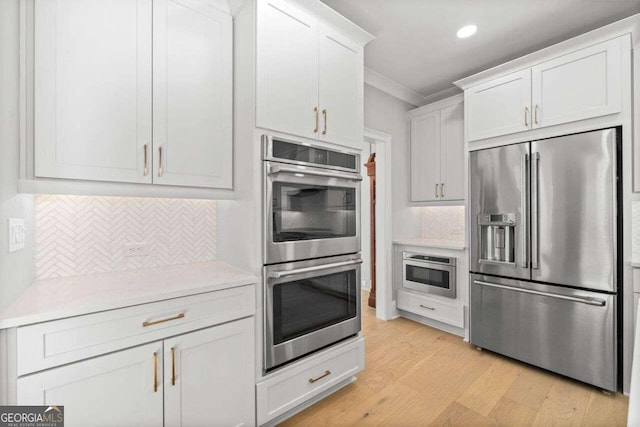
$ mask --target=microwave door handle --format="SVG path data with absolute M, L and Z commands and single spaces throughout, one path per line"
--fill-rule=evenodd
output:
M 319 271 L 335 268 L 354 265 L 363 263 L 363 259 L 358 259 L 357 260 L 353 260 L 323 265 L 317 266 L 284 271 L 274 271 L 268 273 L 269 278 L 278 279 L 284 277 L 300 274 Z
M 299 174 L 343 179 L 361 181 L 362 177 L 356 174 L 343 173 L 339 172 L 328 172 L 313 170 L 301 169 L 294 167 L 290 167 L 279 165 L 271 165 L 269 169 L 269 175 L 281 173 L 295 174 Z

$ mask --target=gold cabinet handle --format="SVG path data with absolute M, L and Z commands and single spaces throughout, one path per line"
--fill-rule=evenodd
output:
M 438 190 L 439 184 L 435 184 L 435 196 L 436 198 L 440 197 L 438 195 Z
M 441 183 L 440 197 L 443 198 L 445 197 L 444 188 L 445 184 L 443 183 Z
M 524 122 L 526 127 L 530 126 L 529 125 L 528 120 L 529 111 L 528 107 L 525 107 Z
M 157 392 L 158 388 L 158 353 L 154 351 L 153 355 L 154 361 L 154 372 L 153 370 L 154 380 L 153 387 L 154 393 Z
M 185 317 L 185 313 L 180 313 L 176 315 L 168 318 L 167 318 L 154 321 L 144 321 L 142 324 L 143 327 L 146 327 L 166 322 L 183 318 Z
M 173 347 L 171 348 L 172 366 L 172 377 L 171 382 L 172 386 L 175 386 L 176 381 L 175 364 L 175 347 Z
M 534 110 L 534 123 L 537 124 L 538 124 L 538 112 L 539 108 L 537 104 L 536 103 Z
M 420 307 L 430 310 L 435 310 L 435 308 L 427 306 L 420 304 Z
M 326 370 L 324 374 L 314 379 L 315 378 L 309 378 L 308 382 L 313 384 L 321 379 L 326 377 L 330 375 L 332 371 Z
M 325 135 L 327 134 L 327 116 L 328 114 L 326 109 L 323 109 L 322 112 L 324 119 L 324 128 L 322 134 Z
M 317 106 L 315 108 L 314 106 L 315 123 L 315 127 L 313 131 L 313 133 L 317 133 L 319 130 L 319 110 Z
M 163 164 L 163 148 L 161 145 L 159 148 L 159 163 L 158 176 L 161 177 L 162 177 L 164 173 Z
M 143 149 L 144 164 L 143 171 L 143 176 L 147 176 L 148 174 L 148 145 L 146 144 L 144 144 Z

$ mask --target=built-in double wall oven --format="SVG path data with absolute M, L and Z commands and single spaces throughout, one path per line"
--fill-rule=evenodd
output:
M 360 180 L 359 155 L 310 144 L 264 136 L 264 213 L 264 310 L 265 372 L 359 333 L 361 328 L 360 303 Z

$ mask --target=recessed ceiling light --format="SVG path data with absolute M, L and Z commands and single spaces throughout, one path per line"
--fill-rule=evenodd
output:
M 457 37 L 460 38 L 467 38 L 475 34 L 477 30 L 477 26 L 475 25 L 466 25 L 458 30 L 457 33 Z

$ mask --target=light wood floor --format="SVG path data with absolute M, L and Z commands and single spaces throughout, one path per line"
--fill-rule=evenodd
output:
M 589 426 L 626 426 L 628 399 L 622 394 L 606 395 L 598 389 L 500 356 L 487 351 L 479 351 L 458 337 L 402 318 L 387 322 L 376 319 L 374 309 L 367 307 L 363 309 L 363 327 L 366 349 L 366 369 L 357 375 L 358 380 L 283 423 L 282 426 L 323 426 L 372 425 L 397 426 L 442 425 L 477 426 L 491 425 L 520 426 L 582 425 Z

